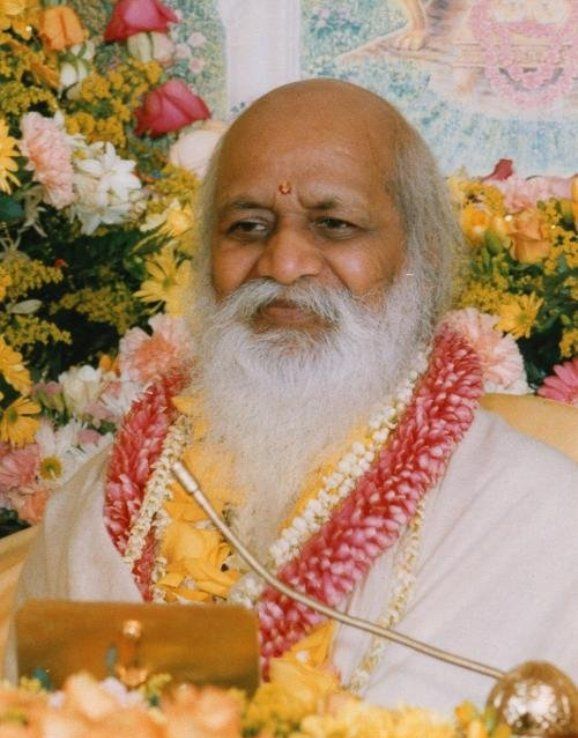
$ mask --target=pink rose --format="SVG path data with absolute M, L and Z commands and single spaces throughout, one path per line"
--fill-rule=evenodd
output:
M 169 132 L 175 131 L 196 121 L 208 119 L 210 115 L 210 111 L 203 100 L 192 92 L 182 80 L 173 79 L 156 88 L 146 95 L 143 104 L 135 113 L 137 124 L 135 131 L 137 135 L 148 134 L 154 138 Z
M 158 31 L 164 33 L 168 31 L 168 24 L 172 22 L 178 22 L 178 18 L 173 11 L 165 6 L 158 0 L 119 0 L 115 6 L 110 20 L 106 28 L 104 36 L 106 42 L 125 40 L 129 37 L 140 32 Z

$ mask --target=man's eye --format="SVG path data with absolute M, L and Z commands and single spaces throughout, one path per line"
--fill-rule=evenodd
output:
M 248 220 L 234 222 L 227 230 L 228 235 L 247 236 L 260 236 L 266 234 L 268 231 L 268 225 L 260 221 Z
M 352 234 L 356 229 L 355 225 L 347 221 L 336 218 L 327 217 L 319 219 L 315 223 L 317 228 L 322 231 L 334 236 L 340 236 L 344 237 Z

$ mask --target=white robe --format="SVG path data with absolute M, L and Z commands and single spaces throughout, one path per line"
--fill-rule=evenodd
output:
M 500 669 L 510 669 L 527 660 L 549 660 L 578 680 L 578 467 L 563 455 L 511 429 L 498 416 L 479 410 L 470 430 L 453 455 L 442 483 L 428 497 L 418 565 L 416 586 L 398 630 L 421 640 Z M 103 477 L 107 459 L 106 452 L 90 461 L 62 491 L 54 495 L 19 584 L 18 602 L 34 597 L 82 600 L 141 601 L 130 572 L 109 539 L 103 523 Z M 448 711 L 465 698 L 483 706 L 493 680 L 428 658 L 391 643 L 387 645 L 383 660 L 372 676 L 364 696 L 373 703 L 394 706 L 402 703 Z M 391 593 L 394 551 L 387 552 L 378 560 L 345 609 L 360 617 L 376 621 Z M 369 642 L 369 636 L 340 626 L 332 659 L 346 682 Z

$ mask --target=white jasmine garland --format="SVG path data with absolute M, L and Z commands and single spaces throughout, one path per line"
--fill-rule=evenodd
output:
M 126 563 L 132 568 L 142 554 L 147 536 L 152 524 L 153 519 L 159 514 L 165 501 L 171 498 L 170 487 L 173 481 L 172 466 L 180 459 L 190 440 L 191 428 L 190 419 L 186 416 L 180 416 L 171 427 L 164 441 L 162 452 L 146 485 L 143 499 L 138 516 L 131 529 L 123 558 Z M 157 535 L 161 534 L 165 526 L 159 525 L 161 519 L 156 520 Z M 158 581 L 162 573 L 157 570 L 157 578 L 153 581 Z

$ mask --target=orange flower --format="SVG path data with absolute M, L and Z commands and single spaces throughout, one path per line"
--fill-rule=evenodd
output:
M 64 5 L 46 8 L 43 12 L 40 21 L 39 28 L 40 34 L 45 47 L 51 51 L 61 51 L 73 45 L 81 43 L 86 39 L 87 33 L 82 24 L 79 17 L 73 9 Z
M 491 222 L 492 218 L 489 212 L 475 204 L 472 203 L 465 206 L 460 213 L 460 225 L 465 235 L 474 243 L 478 245 L 482 243 L 486 232 Z
M 542 213 L 535 209 L 524 209 L 513 216 L 508 228 L 511 244 L 510 252 L 513 258 L 522 263 L 532 264 L 542 261 L 548 254 L 550 247 L 549 229 Z

